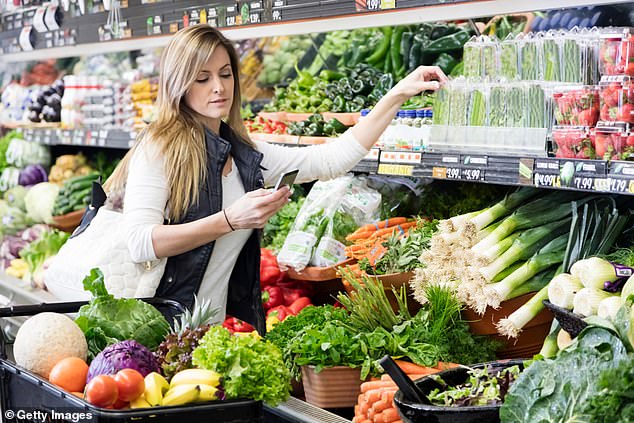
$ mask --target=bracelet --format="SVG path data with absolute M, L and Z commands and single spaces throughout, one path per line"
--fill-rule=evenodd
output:
M 229 221 L 228 217 L 227 216 L 226 211 L 227 210 L 223 209 L 223 213 L 227 223 L 231 230 L 231 231 L 235 231 L 235 229 L 231 224 Z

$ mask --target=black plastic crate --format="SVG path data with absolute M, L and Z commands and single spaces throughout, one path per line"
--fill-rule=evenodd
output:
M 15 422 L 42 421 L 42 417 L 46 415 L 46 422 L 64 422 L 72 420 L 61 418 L 52 418 L 53 412 L 73 414 L 84 413 L 84 417 L 74 422 L 120 423 L 124 422 L 137 423 L 141 422 L 164 423 L 180 420 L 189 423 L 203 422 L 208 423 L 243 423 L 263 421 L 263 408 L 261 402 L 252 400 L 231 400 L 189 404 L 181 406 L 162 407 L 128 410 L 112 410 L 96 407 L 55 386 L 44 379 L 21 368 L 7 358 L 4 334 L 0 330 L 0 403 L 2 408 L 3 422 L 11 423 Z M 73 313 L 88 302 L 72 302 L 8 307 L 0 309 L 0 317 L 27 316 L 43 312 Z M 175 314 L 185 309 L 177 302 L 152 298 L 143 300 L 153 305 L 165 315 Z M 24 419 L 12 418 L 11 412 L 17 413 L 19 409 L 33 413 L 34 417 Z

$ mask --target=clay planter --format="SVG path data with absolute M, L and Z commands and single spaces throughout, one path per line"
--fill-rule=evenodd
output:
M 499 335 L 495 326 L 499 320 L 507 317 L 524 304 L 535 294 L 533 292 L 507 301 L 502 302 L 499 309 L 487 308 L 486 312 L 482 316 L 469 309 L 463 310 L 463 318 L 468 321 L 471 332 L 476 335 L 486 335 L 502 342 L 503 346 L 497 353 L 498 358 L 529 358 L 536 354 L 540 351 L 544 341 L 549 332 L 553 316 L 547 309 L 542 310 L 539 314 L 524 327 L 518 338 L 514 339 Z
M 84 214 L 85 210 L 81 209 L 64 215 L 57 216 L 53 216 L 53 222 L 52 226 L 60 230 L 65 232 L 72 233 L 79 225 Z
M 409 281 L 414 277 L 414 272 L 407 272 L 403 273 L 396 273 L 378 276 L 370 276 L 380 281 L 383 285 L 388 299 L 394 311 L 397 312 L 399 308 L 397 300 L 392 291 L 391 287 L 394 287 L 398 291 L 404 284 L 406 288 L 408 300 L 407 302 L 410 313 L 414 314 L 421 308 L 421 304 L 412 298 L 409 286 Z M 352 285 L 345 281 L 342 281 L 344 288 L 349 295 L 354 293 L 355 291 Z
M 363 381 L 360 378 L 360 368 L 355 369 L 344 366 L 337 366 L 323 369 L 320 373 L 315 373 L 314 366 L 301 366 L 302 378 L 306 400 L 306 402 L 321 408 L 346 408 L 353 407 L 357 402 L 360 391 L 360 386 Z

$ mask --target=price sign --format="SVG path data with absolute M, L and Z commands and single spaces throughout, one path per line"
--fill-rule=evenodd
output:
M 538 173 L 534 173 L 534 180 L 535 186 L 540 187 L 561 187 L 559 175 Z
M 226 26 L 235 26 L 236 24 L 236 17 L 234 16 L 228 16 L 230 17 L 226 17 Z
M 378 168 L 378 174 L 408 176 L 412 176 L 414 167 L 407 165 L 391 164 L 381 163 Z
M 285 4 L 285 0 L 274 0 L 273 5 L 273 7 L 283 7 Z
M 366 0 L 366 6 L 367 10 L 379 10 L 381 5 L 381 0 Z
M 484 180 L 484 173 L 485 173 L 483 169 L 472 169 L 466 168 L 468 169 L 462 169 L 462 173 L 461 176 L 463 180 L 472 181 Z
M 250 13 L 249 16 L 249 23 L 252 24 L 256 24 L 261 23 L 261 14 L 256 12 L 257 13 Z
M 594 185 L 594 190 L 597 191 L 609 191 L 610 189 L 610 179 L 608 178 L 595 178 Z
M 591 177 L 589 177 L 575 176 L 573 182 L 573 186 L 578 189 L 583 190 L 593 190 L 594 188 L 594 183 L 595 179 Z
M 452 179 L 459 180 L 461 177 L 461 169 L 453 167 L 432 167 L 432 177 L 440 179 Z
M 631 192 L 630 187 L 634 182 L 634 181 L 629 181 L 625 179 L 615 178 L 609 178 L 609 191 L 615 193 L 626 193 Z
M 422 156 L 422 153 L 410 152 L 386 151 L 380 151 L 380 161 L 383 162 L 397 163 L 412 164 L 420 164 Z
M 251 2 L 250 4 L 250 8 L 251 10 L 255 10 L 262 9 L 262 2 L 258 1 L 254 2 Z
M 281 21 L 282 19 L 282 12 L 279 10 L 273 10 L 272 13 L 272 20 L 275 21 Z
M 226 11 L 228 13 L 236 13 L 236 6 L 227 6 Z
M 376 148 L 372 148 L 369 152 L 365 157 L 364 159 L 367 160 L 378 161 L 379 159 L 380 149 Z

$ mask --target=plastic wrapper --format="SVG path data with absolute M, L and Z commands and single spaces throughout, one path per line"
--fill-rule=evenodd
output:
M 12 139 L 6 152 L 6 159 L 7 163 L 16 167 L 22 168 L 30 164 L 41 164 L 45 166 L 48 166 L 50 162 L 50 153 L 48 147 L 35 143 L 16 138 Z
M 519 65 L 519 44 L 510 34 L 505 40 L 500 43 L 499 55 L 500 71 L 501 76 L 507 78 L 508 80 L 512 80 L 520 76 Z
M 595 146 L 595 136 L 592 130 L 586 127 L 562 126 L 555 126 L 552 131 L 552 136 L 555 147 L 555 156 L 559 158 L 596 159 Z
M 634 123 L 634 86 L 633 82 L 629 76 L 605 76 L 601 78 L 600 89 L 600 121 L 615 122 Z
M 604 127 L 600 126 L 596 128 L 595 143 L 596 156 L 600 159 L 609 160 L 634 160 L 634 133 L 630 133 L 626 131 L 625 125 L 618 125 L 611 127 Z
M 463 74 L 467 77 L 481 77 L 482 57 L 482 43 L 480 39 L 474 36 L 464 45 L 463 52 L 464 69 Z
M 488 116 L 489 120 L 488 125 L 494 127 L 504 127 L 506 123 L 506 98 L 507 88 L 505 84 L 499 83 L 490 86 L 489 93 L 489 111 Z
M 555 88 L 553 95 L 555 106 L 555 113 L 557 125 L 595 126 L 598 120 L 600 107 L 599 90 L 599 86 L 564 86 Z
M 562 82 L 579 83 L 584 83 L 585 81 L 584 71 L 587 67 L 587 64 L 585 60 L 587 60 L 586 51 L 586 42 L 576 28 L 574 28 L 563 37 L 562 47 Z
M 506 103 L 506 127 L 523 127 L 525 119 L 526 99 L 526 91 L 523 85 L 519 84 L 512 84 L 507 88 Z
M 471 87 L 469 97 L 469 105 L 468 114 L 469 112 L 468 122 L 469 126 L 485 126 L 487 123 L 487 101 L 488 95 L 483 84 L 477 84 Z
M 561 62 L 560 39 L 554 31 L 549 31 L 543 38 L 542 42 L 543 74 L 543 79 L 546 81 L 561 81 Z
M 541 39 L 533 34 L 528 34 L 528 35 L 520 39 L 521 73 L 522 80 L 537 80 L 541 79 L 541 62 L 540 47 Z
M 345 176 L 329 181 L 318 181 L 310 191 L 278 256 L 278 263 L 282 269 L 292 268 L 299 273 L 309 264 L 321 267 L 331 266 L 345 259 L 345 236 L 354 231 L 359 226 L 369 223 L 378 219 L 381 200 L 380 194 L 372 189 L 368 188 L 366 179 L 349 176 Z
M 467 126 L 467 117 L 469 98 L 468 88 L 465 80 L 461 78 L 455 80 L 451 83 L 450 100 L 450 107 L 451 107 L 449 119 L 449 126 Z
M 482 64 L 481 75 L 484 77 L 497 77 L 499 74 L 499 56 L 500 46 L 497 38 L 484 37 L 481 50 L 482 50 Z
M 370 175 L 368 178 L 368 186 L 376 190 L 381 194 L 380 219 L 382 220 L 397 216 L 410 216 L 419 214 L 423 205 L 424 198 L 422 195 L 426 186 L 430 184 L 433 180 L 429 178 L 414 178 L 379 175 Z
M 599 65 L 599 70 L 602 75 L 627 75 L 634 76 L 634 36 L 632 29 L 628 28 L 621 28 L 623 29 L 602 33 L 600 42 Z
M 527 85 L 526 98 L 526 105 L 527 105 L 525 126 L 529 128 L 544 128 L 548 127 L 547 119 L 546 100 L 543 87 L 538 83 L 530 83 Z
M 446 125 L 449 123 L 450 107 L 450 87 L 446 84 L 437 91 L 433 107 L 433 125 Z

